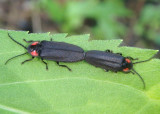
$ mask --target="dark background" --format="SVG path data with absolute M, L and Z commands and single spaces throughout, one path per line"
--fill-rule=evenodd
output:
M 160 48 L 160 0 L 0 0 L 0 28 L 2 29 L 17 30 L 21 30 L 30 31 L 30 33 L 41 33 L 45 32 L 58 33 L 69 33 L 69 35 L 77 34 L 83 34 L 87 33 L 91 34 L 91 39 L 102 39 L 100 40 L 107 39 L 123 39 L 125 45 L 130 46 L 134 46 L 146 48 L 156 49 Z

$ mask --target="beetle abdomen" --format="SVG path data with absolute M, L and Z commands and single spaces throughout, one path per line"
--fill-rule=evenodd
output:
M 75 45 L 62 42 L 57 42 L 51 41 L 53 42 L 47 41 L 42 41 L 41 43 L 42 49 L 45 48 L 53 49 L 58 50 L 72 51 L 75 52 L 84 52 L 84 50 L 80 47 Z
M 80 52 L 69 51 L 61 50 L 47 49 L 43 49 L 40 54 L 40 55 L 43 59 L 56 61 L 61 62 L 74 62 L 79 61 L 84 59 L 84 53 Z
M 125 58 L 122 56 L 118 54 L 116 54 L 109 52 L 100 51 L 92 50 L 94 51 L 90 51 L 86 52 L 85 59 L 87 62 L 97 67 L 98 67 L 108 70 L 117 71 L 121 71 L 122 69 L 122 65 L 124 61 Z
M 57 42 L 51 41 L 53 42 L 46 41 L 42 41 L 41 44 L 41 50 L 40 55 L 43 59 L 56 61 L 61 62 L 73 62 L 80 61 L 84 59 L 84 50 L 78 46 L 75 45 L 62 42 Z

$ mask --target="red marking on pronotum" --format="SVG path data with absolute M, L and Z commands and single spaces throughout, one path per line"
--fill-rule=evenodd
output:
M 129 71 L 129 68 L 126 68 L 122 70 L 125 72 Z
M 32 45 L 36 45 L 40 42 L 35 42 L 30 45 L 34 46 Z
M 127 63 L 131 63 L 131 60 L 130 60 L 126 58 L 127 59 L 125 59 Z
M 34 56 L 38 56 L 38 54 L 35 50 L 31 52 L 31 55 Z

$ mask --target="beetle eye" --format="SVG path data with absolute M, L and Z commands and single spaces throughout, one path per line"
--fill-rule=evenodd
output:
M 36 46 L 32 46 L 31 45 L 30 50 L 32 53 L 35 49 L 36 51 Z
M 35 50 L 32 48 L 30 48 L 31 53 L 33 51 Z

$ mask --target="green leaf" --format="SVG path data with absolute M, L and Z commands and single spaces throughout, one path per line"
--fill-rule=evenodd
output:
M 109 49 L 116 53 L 119 52 L 123 53 L 124 56 L 131 56 L 134 58 L 139 58 L 139 60 L 145 60 L 151 57 L 158 52 L 156 50 L 142 49 L 130 47 L 118 47 L 122 40 L 98 40 L 88 41 L 90 35 L 86 34 L 84 35 L 70 36 L 66 37 L 67 34 L 59 34 L 49 35 L 49 33 L 37 34 L 28 34 L 28 32 L 18 31 L 14 31 L 0 30 L 0 39 L 1 43 L 0 48 L 0 107 L 0 113 L 44 113 L 46 114 L 50 113 L 61 114 L 89 113 L 93 114 L 102 113 L 121 113 L 125 114 L 132 113 L 139 113 L 143 114 L 148 113 L 160 113 L 160 61 L 157 59 L 152 59 L 151 61 L 139 64 L 134 65 L 134 69 L 142 76 L 146 84 L 146 90 L 142 90 L 143 86 L 139 78 L 131 73 L 126 74 L 122 72 L 115 73 L 113 72 L 104 72 L 104 70 L 93 66 L 88 64 L 84 61 L 79 62 L 75 63 L 60 63 L 68 66 L 73 70 L 70 73 L 66 68 L 62 68 L 56 65 L 54 61 L 47 61 L 49 68 L 48 72 L 45 70 L 45 66 L 38 57 L 36 59 L 23 65 L 19 64 L 25 60 L 31 58 L 30 54 L 16 58 L 11 61 L 6 65 L 4 65 L 5 61 L 11 57 L 25 52 L 27 51 L 15 43 L 8 37 L 7 32 L 11 34 L 14 39 L 26 46 L 29 46 L 21 39 L 32 40 L 48 40 L 52 37 L 54 41 L 60 41 L 69 43 L 77 45 L 83 48 L 85 51 L 90 50 L 104 50 Z

